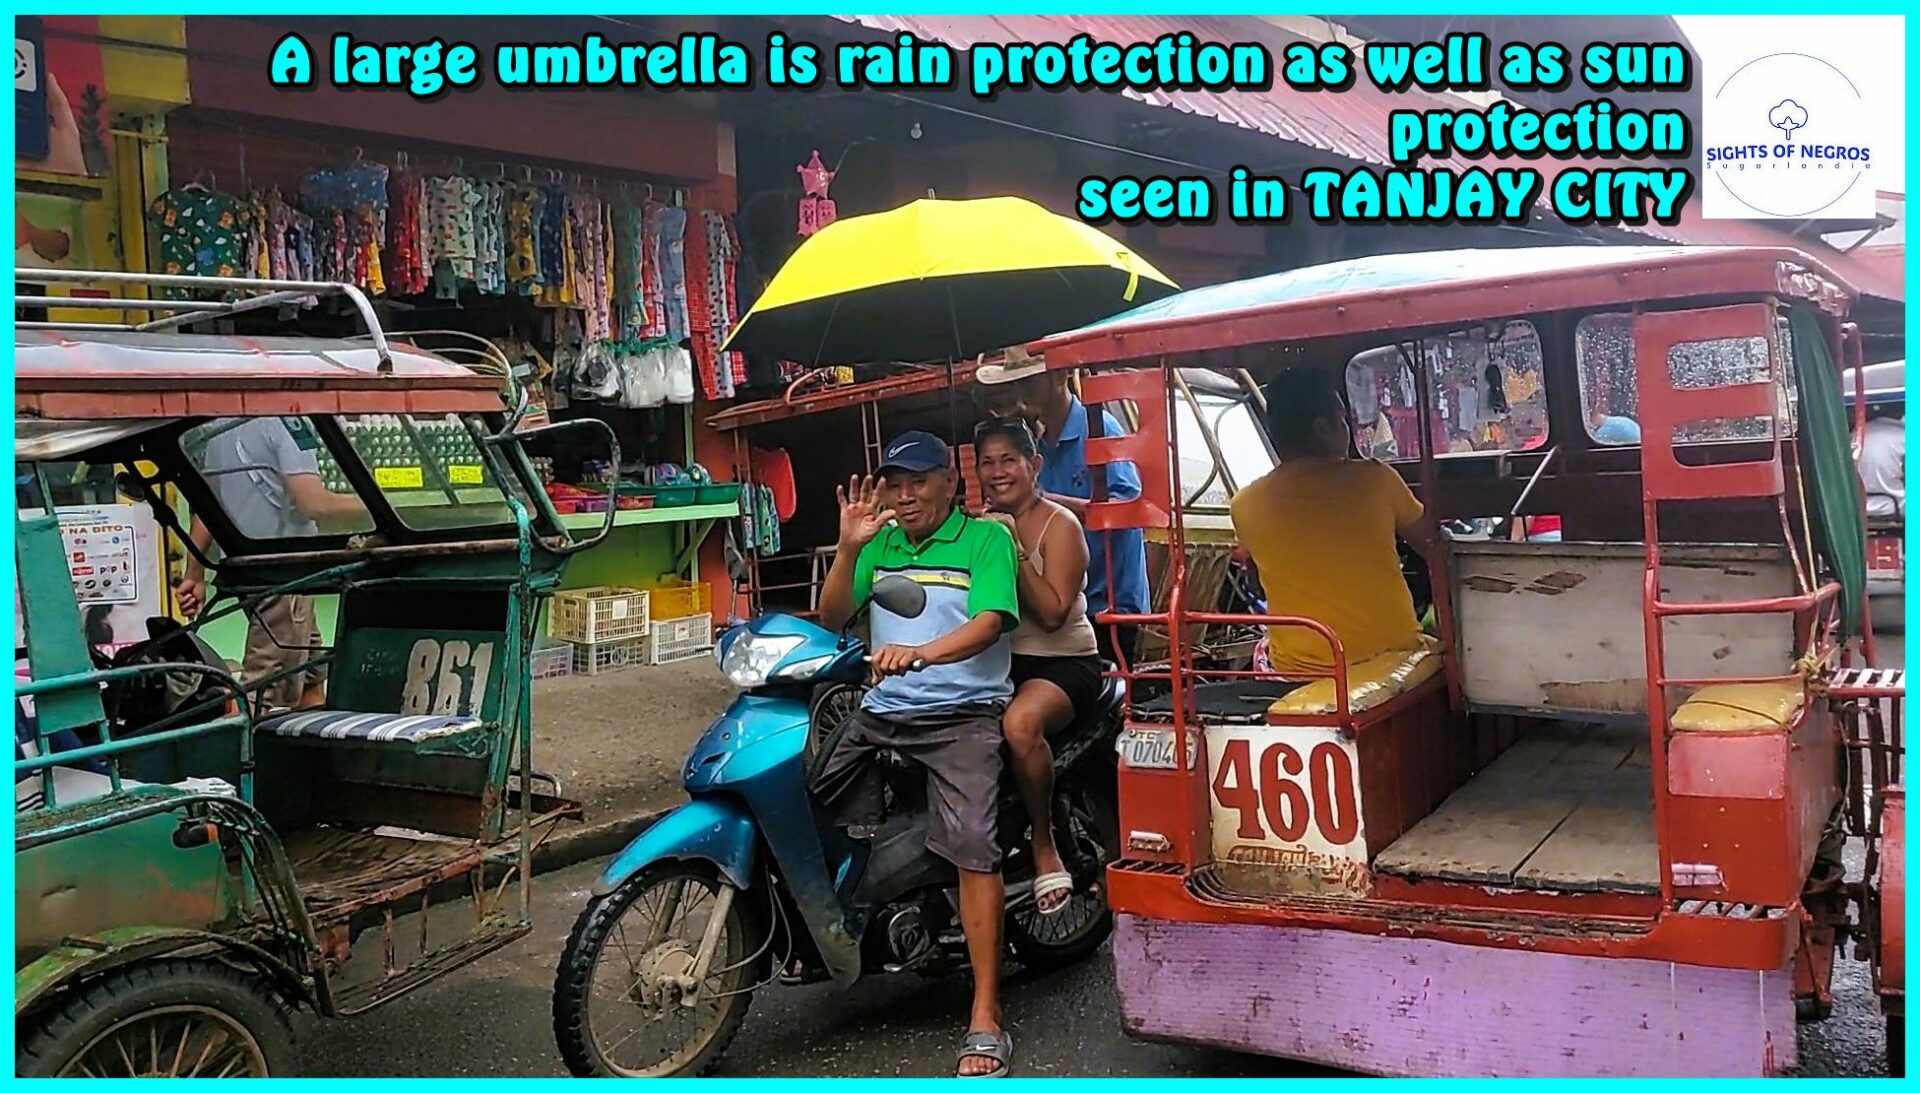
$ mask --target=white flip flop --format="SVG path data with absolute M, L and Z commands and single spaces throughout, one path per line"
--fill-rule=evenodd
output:
M 1065 871 L 1056 871 L 1036 876 L 1033 887 L 1033 893 L 1037 908 L 1042 916 L 1049 917 L 1063 912 L 1071 901 L 1070 897 L 1074 889 L 1073 877 Z M 1049 908 L 1041 904 L 1044 897 L 1064 892 L 1069 895 Z

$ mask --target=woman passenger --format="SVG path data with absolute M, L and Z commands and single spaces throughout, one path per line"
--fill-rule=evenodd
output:
M 1039 913 L 1052 916 L 1066 907 L 1074 887 L 1056 844 L 1051 822 L 1053 766 L 1046 735 L 1064 727 L 1100 701 L 1103 667 L 1094 628 L 1087 615 L 1086 584 L 1089 553 L 1080 523 L 1066 507 L 1045 497 L 1037 484 L 1042 461 L 1030 429 L 1019 419 L 997 419 L 981 424 L 975 435 L 977 469 L 987 506 L 1011 521 L 1019 555 L 1018 586 L 1021 620 L 1012 636 L 1014 696 L 1004 716 L 1003 729 L 1011 750 L 1016 781 L 1032 825 L 1036 875 L 1034 893 Z

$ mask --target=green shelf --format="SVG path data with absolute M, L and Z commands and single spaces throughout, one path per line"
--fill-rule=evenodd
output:
M 615 511 L 614 527 L 690 523 L 736 518 L 740 511 L 737 503 L 726 504 L 679 506 L 674 507 Z M 567 514 L 560 517 L 563 526 L 571 530 L 593 531 L 601 527 L 605 519 L 605 512 Z

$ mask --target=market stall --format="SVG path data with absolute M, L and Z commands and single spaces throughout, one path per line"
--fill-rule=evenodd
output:
M 659 100 L 590 104 L 555 115 L 551 97 L 471 96 L 436 107 L 429 119 L 397 102 L 393 111 L 367 111 L 331 89 L 310 96 L 254 95 L 259 76 L 226 60 L 261 31 L 232 20 L 193 20 L 196 105 L 180 112 L 169 131 L 168 176 L 147 203 L 146 220 L 161 270 L 183 274 L 345 282 L 366 293 L 388 335 L 477 368 L 510 371 L 533 405 L 525 424 L 591 418 L 607 424 L 620 444 L 619 465 L 581 434 L 547 444 L 538 465 L 547 492 L 569 528 L 582 535 L 615 508 L 613 536 L 568 568 L 567 589 L 650 599 L 648 621 L 681 622 L 677 656 L 700 652 L 711 641 L 717 542 L 700 558 L 711 534 L 741 511 L 730 466 L 701 466 L 695 408 L 730 399 L 745 378 L 744 358 L 719 348 L 742 309 L 736 284 L 739 244 L 731 213 L 730 132 L 709 114 Z M 415 436 L 419 422 L 363 421 L 384 489 L 459 489 L 468 466 L 453 437 Z M 295 298 L 201 327 L 240 334 L 353 336 L 357 318 L 328 303 Z M 659 137 L 642 150 L 587 140 L 625 124 Z M 620 660 L 644 663 L 667 655 L 645 641 L 650 628 L 621 638 Z M 244 637 L 239 626 L 214 636 L 235 656 Z

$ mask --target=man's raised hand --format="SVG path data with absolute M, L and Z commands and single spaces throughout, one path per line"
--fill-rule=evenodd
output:
M 858 550 L 873 540 L 894 516 L 893 509 L 881 507 L 878 498 L 878 485 L 872 476 L 855 476 L 849 480 L 848 486 L 837 489 L 839 508 L 839 545 L 842 550 Z

